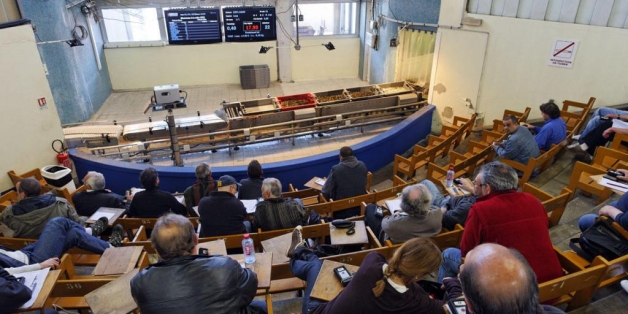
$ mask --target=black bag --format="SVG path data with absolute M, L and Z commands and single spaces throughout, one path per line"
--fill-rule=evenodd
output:
M 597 219 L 593 226 L 582 232 L 580 238 L 572 238 L 570 241 L 570 246 L 577 254 L 591 262 L 598 254 L 608 260 L 612 260 L 625 255 L 628 254 L 628 241 L 612 227 L 613 220 L 609 219 Z

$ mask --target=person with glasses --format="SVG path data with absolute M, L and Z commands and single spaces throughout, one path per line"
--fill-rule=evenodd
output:
M 473 249 L 482 243 L 495 243 L 517 250 L 525 257 L 536 274 L 540 283 L 562 276 L 562 269 L 558 259 L 555 254 L 548 230 L 549 224 L 546 211 L 540 201 L 532 195 L 527 193 L 517 192 L 517 174 L 513 168 L 500 162 L 490 162 L 481 167 L 474 181 L 474 192 L 477 197 L 476 203 L 472 205 L 467 218 L 459 249 L 455 248 L 449 248 L 443 251 L 443 263 L 439 270 L 439 283 L 446 277 L 455 277 L 462 259 Z
M 495 142 L 491 145 L 497 155 L 501 158 L 509 159 L 522 164 L 527 164 L 530 158 L 536 158 L 540 156 L 540 152 L 539 147 L 532 133 L 525 127 L 520 127 L 517 117 L 510 115 L 504 118 L 503 123 L 505 131 L 509 134 L 507 139 L 501 142 Z

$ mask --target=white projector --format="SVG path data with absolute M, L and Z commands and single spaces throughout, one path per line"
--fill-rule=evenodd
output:
M 170 84 L 172 85 L 154 86 L 154 92 L 155 102 L 157 105 L 170 104 L 180 101 L 179 88 L 179 84 Z

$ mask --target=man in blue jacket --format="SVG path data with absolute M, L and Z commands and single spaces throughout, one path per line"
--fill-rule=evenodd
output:
M 504 118 L 503 123 L 505 131 L 509 134 L 508 138 L 502 142 L 493 142 L 492 147 L 500 158 L 509 159 L 522 164 L 527 164 L 530 158 L 536 158 L 540 156 L 539 148 L 533 136 L 528 129 L 524 127 L 520 127 L 517 117 L 510 115 Z
M 551 101 L 543 104 L 540 107 L 543 119 L 546 121 L 542 128 L 540 127 L 529 124 L 525 124 L 525 127 L 537 134 L 534 138 L 540 150 L 547 151 L 551 148 L 552 145 L 561 143 L 566 138 L 566 125 L 561 116 L 560 110 L 556 104 Z
M 628 192 L 620 197 L 620 199 L 601 208 L 598 213 L 601 216 L 606 216 L 611 218 L 620 224 L 624 229 L 628 230 L 628 215 L 625 213 L 628 212 Z M 584 231 L 593 225 L 598 215 L 592 214 L 586 214 L 581 217 L 578 222 L 578 225 L 581 231 Z M 628 179 L 628 170 L 623 169 L 616 170 L 622 174 L 616 177 L 625 183 Z

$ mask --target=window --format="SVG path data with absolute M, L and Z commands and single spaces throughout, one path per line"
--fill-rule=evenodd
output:
M 107 35 L 108 42 L 123 42 L 146 41 L 155 41 L 162 40 L 160 29 L 159 21 L 156 8 L 127 8 L 123 9 L 102 9 L 102 16 Z
M 306 36 L 335 35 L 355 35 L 357 23 L 357 3 L 323 3 L 319 4 L 299 4 L 297 13 L 295 7 L 295 18 L 299 18 L 299 15 L 303 15 L 303 21 L 299 21 L 299 36 Z M 294 27 L 295 31 L 294 35 L 296 35 L 296 21 Z

